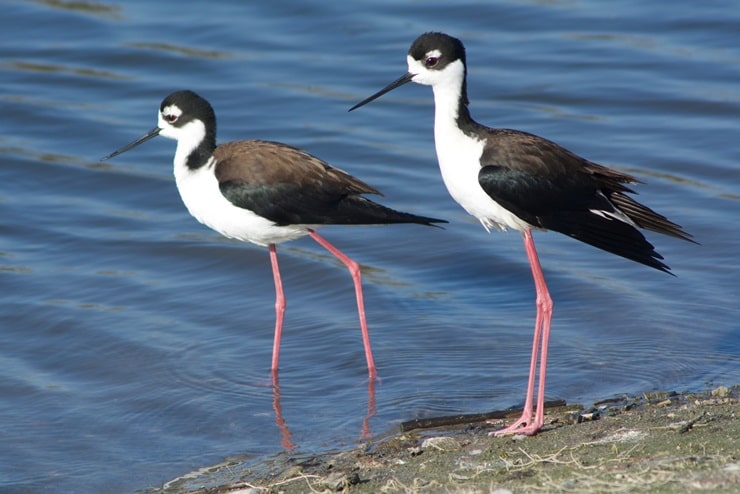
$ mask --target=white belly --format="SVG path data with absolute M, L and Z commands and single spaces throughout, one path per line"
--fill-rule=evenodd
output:
M 478 177 L 481 168 L 480 160 L 485 142 L 471 139 L 463 133 L 454 125 L 441 128 L 437 121 L 435 127 L 435 144 L 440 169 L 443 180 L 451 196 L 470 214 L 478 219 L 488 232 L 493 227 L 503 230 L 510 228 L 521 231 L 531 228 L 529 224 L 501 206 L 485 192 L 479 184 Z
M 236 207 L 222 195 L 213 171 L 213 158 L 208 164 L 192 171 L 184 165 L 175 164 L 174 171 L 177 186 L 181 197 L 190 214 L 200 222 L 227 237 L 250 242 L 263 246 L 298 238 L 308 234 L 308 226 L 303 225 L 277 226 L 271 221 L 259 216 L 251 211 Z

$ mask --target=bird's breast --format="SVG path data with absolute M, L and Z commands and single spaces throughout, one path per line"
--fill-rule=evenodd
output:
M 472 138 L 464 133 L 455 125 L 439 125 L 435 122 L 435 143 L 441 175 L 450 195 L 459 204 L 470 214 L 478 219 L 486 229 L 497 228 L 503 230 L 511 228 L 521 231 L 530 228 L 528 224 L 503 207 L 493 198 L 487 194 L 479 184 L 478 177 L 481 167 L 481 158 L 485 145 L 485 140 Z
M 298 238 L 308 233 L 306 226 L 296 225 L 280 226 L 248 209 L 237 207 L 222 195 L 214 170 L 215 161 L 212 157 L 206 165 L 193 170 L 183 164 L 179 166 L 176 161 L 174 171 L 177 187 L 183 202 L 191 215 L 203 224 L 227 237 L 250 242 L 264 246 Z

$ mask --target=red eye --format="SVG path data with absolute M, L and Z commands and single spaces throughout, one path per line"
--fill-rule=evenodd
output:
M 434 56 L 426 58 L 425 63 L 426 67 L 433 67 L 438 64 L 439 58 L 437 57 L 432 57 Z
M 163 115 L 164 119 L 168 122 L 170 123 L 174 123 L 177 119 L 178 118 L 176 115 L 172 114 L 165 114 L 167 115 Z

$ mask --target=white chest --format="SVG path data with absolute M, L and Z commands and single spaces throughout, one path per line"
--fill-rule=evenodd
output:
M 277 226 L 271 221 L 262 217 L 247 209 L 236 207 L 222 195 L 213 168 L 215 164 L 213 158 L 205 165 L 195 170 L 191 170 L 182 161 L 178 162 L 176 157 L 174 169 L 175 180 L 181 197 L 190 214 L 200 222 L 227 237 L 250 242 L 264 246 L 298 238 L 307 234 L 307 227 L 298 225 L 294 226 Z
M 451 196 L 470 214 L 478 219 L 487 231 L 493 227 L 503 230 L 511 228 L 521 231 L 530 228 L 528 224 L 501 206 L 483 190 L 479 184 L 478 177 L 481 167 L 480 160 L 485 144 L 483 140 L 472 139 L 466 135 L 449 119 L 445 119 L 441 122 L 435 118 L 435 144 L 440 169 L 443 180 Z

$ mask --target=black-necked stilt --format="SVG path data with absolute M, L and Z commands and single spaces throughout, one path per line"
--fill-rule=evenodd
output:
M 354 177 L 299 149 L 281 143 L 255 140 L 243 140 L 216 145 L 216 116 L 209 102 L 192 91 L 178 91 L 167 96 L 160 105 L 157 126 L 145 135 L 102 159 L 109 159 L 159 135 L 178 140 L 174 160 L 174 173 L 178 190 L 188 210 L 197 220 L 227 237 L 269 247 L 276 291 L 276 320 L 271 370 L 275 374 L 278 368 L 279 352 L 284 312 L 286 307 L 276 252 L 276 244 L 308 235 L 339 259 L 350 271 L 354 284 L 365 352 L 370 378 L 375 379 L 376 370 L 371 350 L 365 314 L 359 265 L 318 234 L 315 229 L 324 225 L 358 225 L 408 223 L 431 225 L 445 221 L 396 211 L 369 200 L 362 194 L 380 194 L 377 190 Z
M 511 228 L 521 232 L 535 282 L 537 311 L 528 385 L 522 418 L 498 433 L 534 434 L 542 427 L 547 353 L 552 311 L 552 304 L 532 238 L 531 229 L 554 230 L 604 250 L 668 273 L 669 267 L 661 261 L 662 257 L 637 229 L 642 228 L 690 241 L 691 236 L 665 217 L 638 203 L 626 194 L 633 192 L 625 185 L 639 182 L 634 177 L 591 162 L 544 138 L 517 130 L 488 128 L 472 120 L 468 108 L 465 49 L 460 40 L 442 33 L 425 33 L 413 42 L 407 56 L 408 72 L 378 92 L 354 106 L 351 111 L 408 82 L 432 86 L 435 100 L 435 145 L 442 177 L 450 194 L 465 210 L 478 219 L 486 230 Z M 538 353 L 541 347 L 536 413 L 532 408 Z

